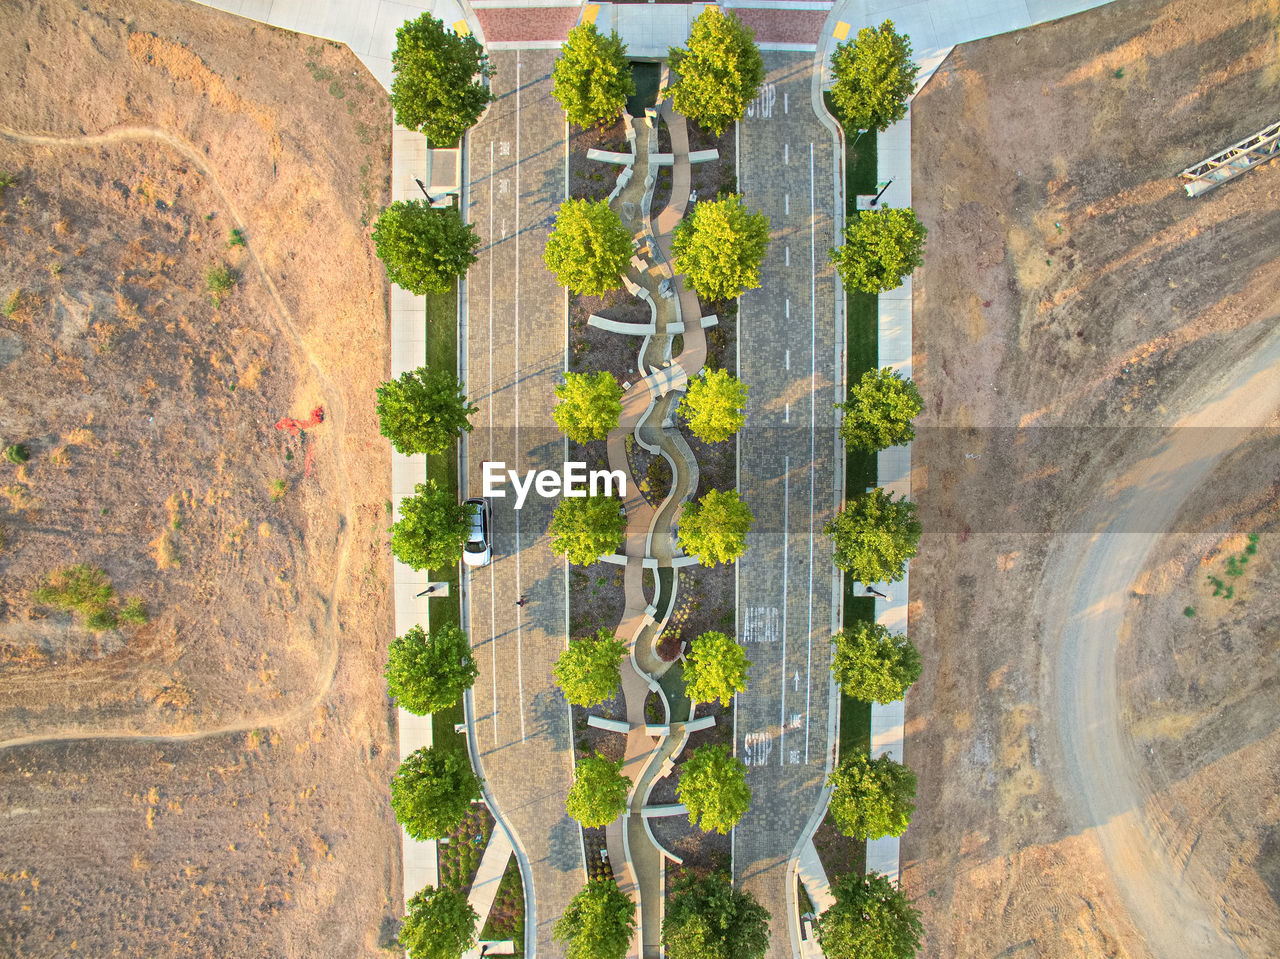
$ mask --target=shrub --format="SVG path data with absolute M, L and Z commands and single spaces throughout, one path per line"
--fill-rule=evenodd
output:
M 270 485 L 270 493 L 272 501 L 279 501 L 284 498 L 289 488 L 289 484 L 284 479 L 276 479 Z
M 247 238 L 243 230 L 239 228 L 233 228 L 230 232 L 230 236 L 227 244 L 228 248 L 245 246 Z
M 119 612 L 119 621 L 129 625 L 143 625 L 149 621 L 149 615 L 141 598 L 134 597 L 129 599 Z
M 239 274 L 234 270 L 224 265 L 209 268 L 206 274 L 206 284 L 213 303 L 215 307 L 219 305 L 224 295 L 234 288 L 239 278 Z
M 82 564 L 59 569 L 49 575 L 45 585 L 36 589 L 31 596 L 35 602 L 66 611 L 76 611 L 89 615 L 105 607 L 114 599 L 115 591 L 103 569 Z
M 23 444 L 10 444 L 5 449 L 5 456 L 8 461 L 17 464 L 25 463 L 30 459 L 30 453 L 28 447 Z

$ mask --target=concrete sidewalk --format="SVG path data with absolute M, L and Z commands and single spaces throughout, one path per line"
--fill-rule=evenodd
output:
M 196 0 L 205 5 L 273 26 L 346 44 L 361 60 L 384 87 L 390 89 L 392 77 L 391 56 L 395 46 L 395 31 L 407 20 L 429 12 L 449 26 L 466 25 L 466 29 L 475 32 L 474 16 L 469 24 L 462 0 L 358 0 L 217 0 Z
M 508 834 L 500 824 L 496 824 L 491 834 L 476 875 L 468 895 L 468 902 L 478 915 L 481 929 L 493 905 L 503 875 L 514 850 Z

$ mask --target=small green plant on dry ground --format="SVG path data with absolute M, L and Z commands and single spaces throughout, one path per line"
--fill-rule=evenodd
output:
M 271 500 L 277 502 L 284 498 L 289 489 L 289 485 L 284 479 L 276 479 L 269 485 Z
M 1249 533 L 1247 544 L 1241 554 L 1229 556 L 1225 564 L 1225 575 L 1232 578 L 1239 578 L 1244 574 L 1251 557 L 1256 554 L 1260 537 L 1255 533 Z M 1234 584 L 1230 584 L 1210 572 L 1207 577 L 1208 582 L 1214 586 L 1213 596 L 1231 600 L 1234 596 Z
M 241 247 L 245 246 L 247 242 L 246 236 L 243 230 L 239 228 L 233 228 L 230 233 L 230 236 L 227 243 L 228 248 L 240 246 Z
M 110 630 L 121 624 L 134 625 L 145 624 L 149 618 L 143 601 L 137 597 L 130 598 L 122 607 L 117 608 L 117 597 L 109 578 L 102 569 L 84 564 L 61 568 L 49 574 L 44 585 L 33 591 L 32 598 L 35 603 L 61 610 L 79 613 L 83 617 L 85 626 L 95 632 Z
M 234 270 L 224 265 L 209 268 L 206 274 L 206 283 L 213 303 L 215 307 L 219 306 L 224 295 L 234 288 L 239 278 L 239 274 Z
M 17 178 L 6 171 L 0 171 L 0 199 L 2 199 L 6 190 L 10 187 L 17 184 Z
M 28 447 L 23 444 L 10 444 L 5 447 L 4 456 L 10 463 L 20 464 L 27 462 L 31 456 Z

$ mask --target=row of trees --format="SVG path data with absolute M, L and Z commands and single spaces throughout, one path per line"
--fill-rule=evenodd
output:
M 748 893 L 735 889 L 725 876 L 715 873 L 702 878 L 687 874 L 676 880 L 667 894 L 662 927 L 662 945 L 668 959 L 759 959 L 767 949 L 769 913 Z M 635 904 L 611 879 L 588 882 L 572 901 L 554 928 L 554 936 L 564 943 L 567 959 L 624 959 L 636 928 Z
M 729 300 L 760 286 L 760 268 L 769 242 L 769 220 L 762 212 L 748 210 L 739 194 L 723 194 L 715 200 L 698 202 L 675 228 L 672 241 L 673 267 L 705 301 Z M 597 296 L 623 287 L 622 276 L 634 251 L 632 234 L 606 200 L 583 199 L 566 199 L 559 208 L 543 254 L 544 265 L 555 274 L 558 282 L 575 293 Z

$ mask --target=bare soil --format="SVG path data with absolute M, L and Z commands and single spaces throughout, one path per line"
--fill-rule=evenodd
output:
M 1276 521 L 1275 438 L 1241 437 L 1241 453 L 1204 487 L 1209 504 L 1158 538 L 1152 564 L 1132 590 L 1116 657 L 1120 733 L 1138 768 L 1127 770 L 1147 797 L 1138 815 L 1106 826 L 1127 831 L 1135 818 L 1152 823 L 1171 869 L 1144 877 L 1113 872 L 1096 829 L 1085 825 L 1064 761 L 1057 681 L 1052 636 L 1046 633 L 1046 557 L 1092 541 L 1080 519 L 1102 490 L 1123 491 L 1125 459 L 1254 348 L 1280 315 L 1280 171 L 1274 163 L 1195 201 L 1184 196 L 1176 172 L 1272 122 L 1280 80 L 1280 40 L 1273 6 L 1230 0 L 1206 17 L 1202 3 L 1118 3 L 1026 31 L 960 46 L 917 97 L 913 107 L 913 203 L 929 232 L 924 267 L 915 274 L 913 374 L 925 400 L 913 450 L 912 490 L 925 531 L 911 577 L 910 631 L 926 670 L 908 695 L 905 758 L 920 776 L 915 819 L 902 841 L 903 884 L 925 916 L 924 956 L 1149 956 L 1146 929 L 1166 919 L 1128 910 L 1162 884 L 1197 900 L 1243 956 L 1278 954 L 1277 864 L 1276 603 L 1271 589 Z M 1242 556 L 1251 531 L 1261 539 L 1232 599 L 1213 597 L 1209 574 L 1223 579 L 1227 555 Z
M 0 21 L 0 169 L 17 178 L 0 199 L 0 355 L 4 375 L 0 436 L 30 447 L 27 464 L 5 464 L 0 507 L 0 794 L 9 813 L 0 829 L 0 952 L 11 955 L 317 956 L 381 954 L 400 910 L 399 832 L 389 810 L 386 784 L 395 767 L 395 728 L 381 673 L 392 628 L 386 543 L 387 447 L 378 435 L 371 394 L 388 365 L 386 285 L 364 226 L 388 196 L 389 110 L 384 92 L 347 49 L 184 3 L 136 0 L 100 3 L 11 3 Z M 91 634 L 80 620 L 35 603 L 30 594 L 52 570 L 77 562 L 103 568 L 120 596 L 141 596 L 151 616 L 148 624 Z M 215 308 L 205 277 L 220 266 L 239 275 Z M 296 435 L 275 426 L 283 417 L 304 420 L 319 406 L 324 420 Z

